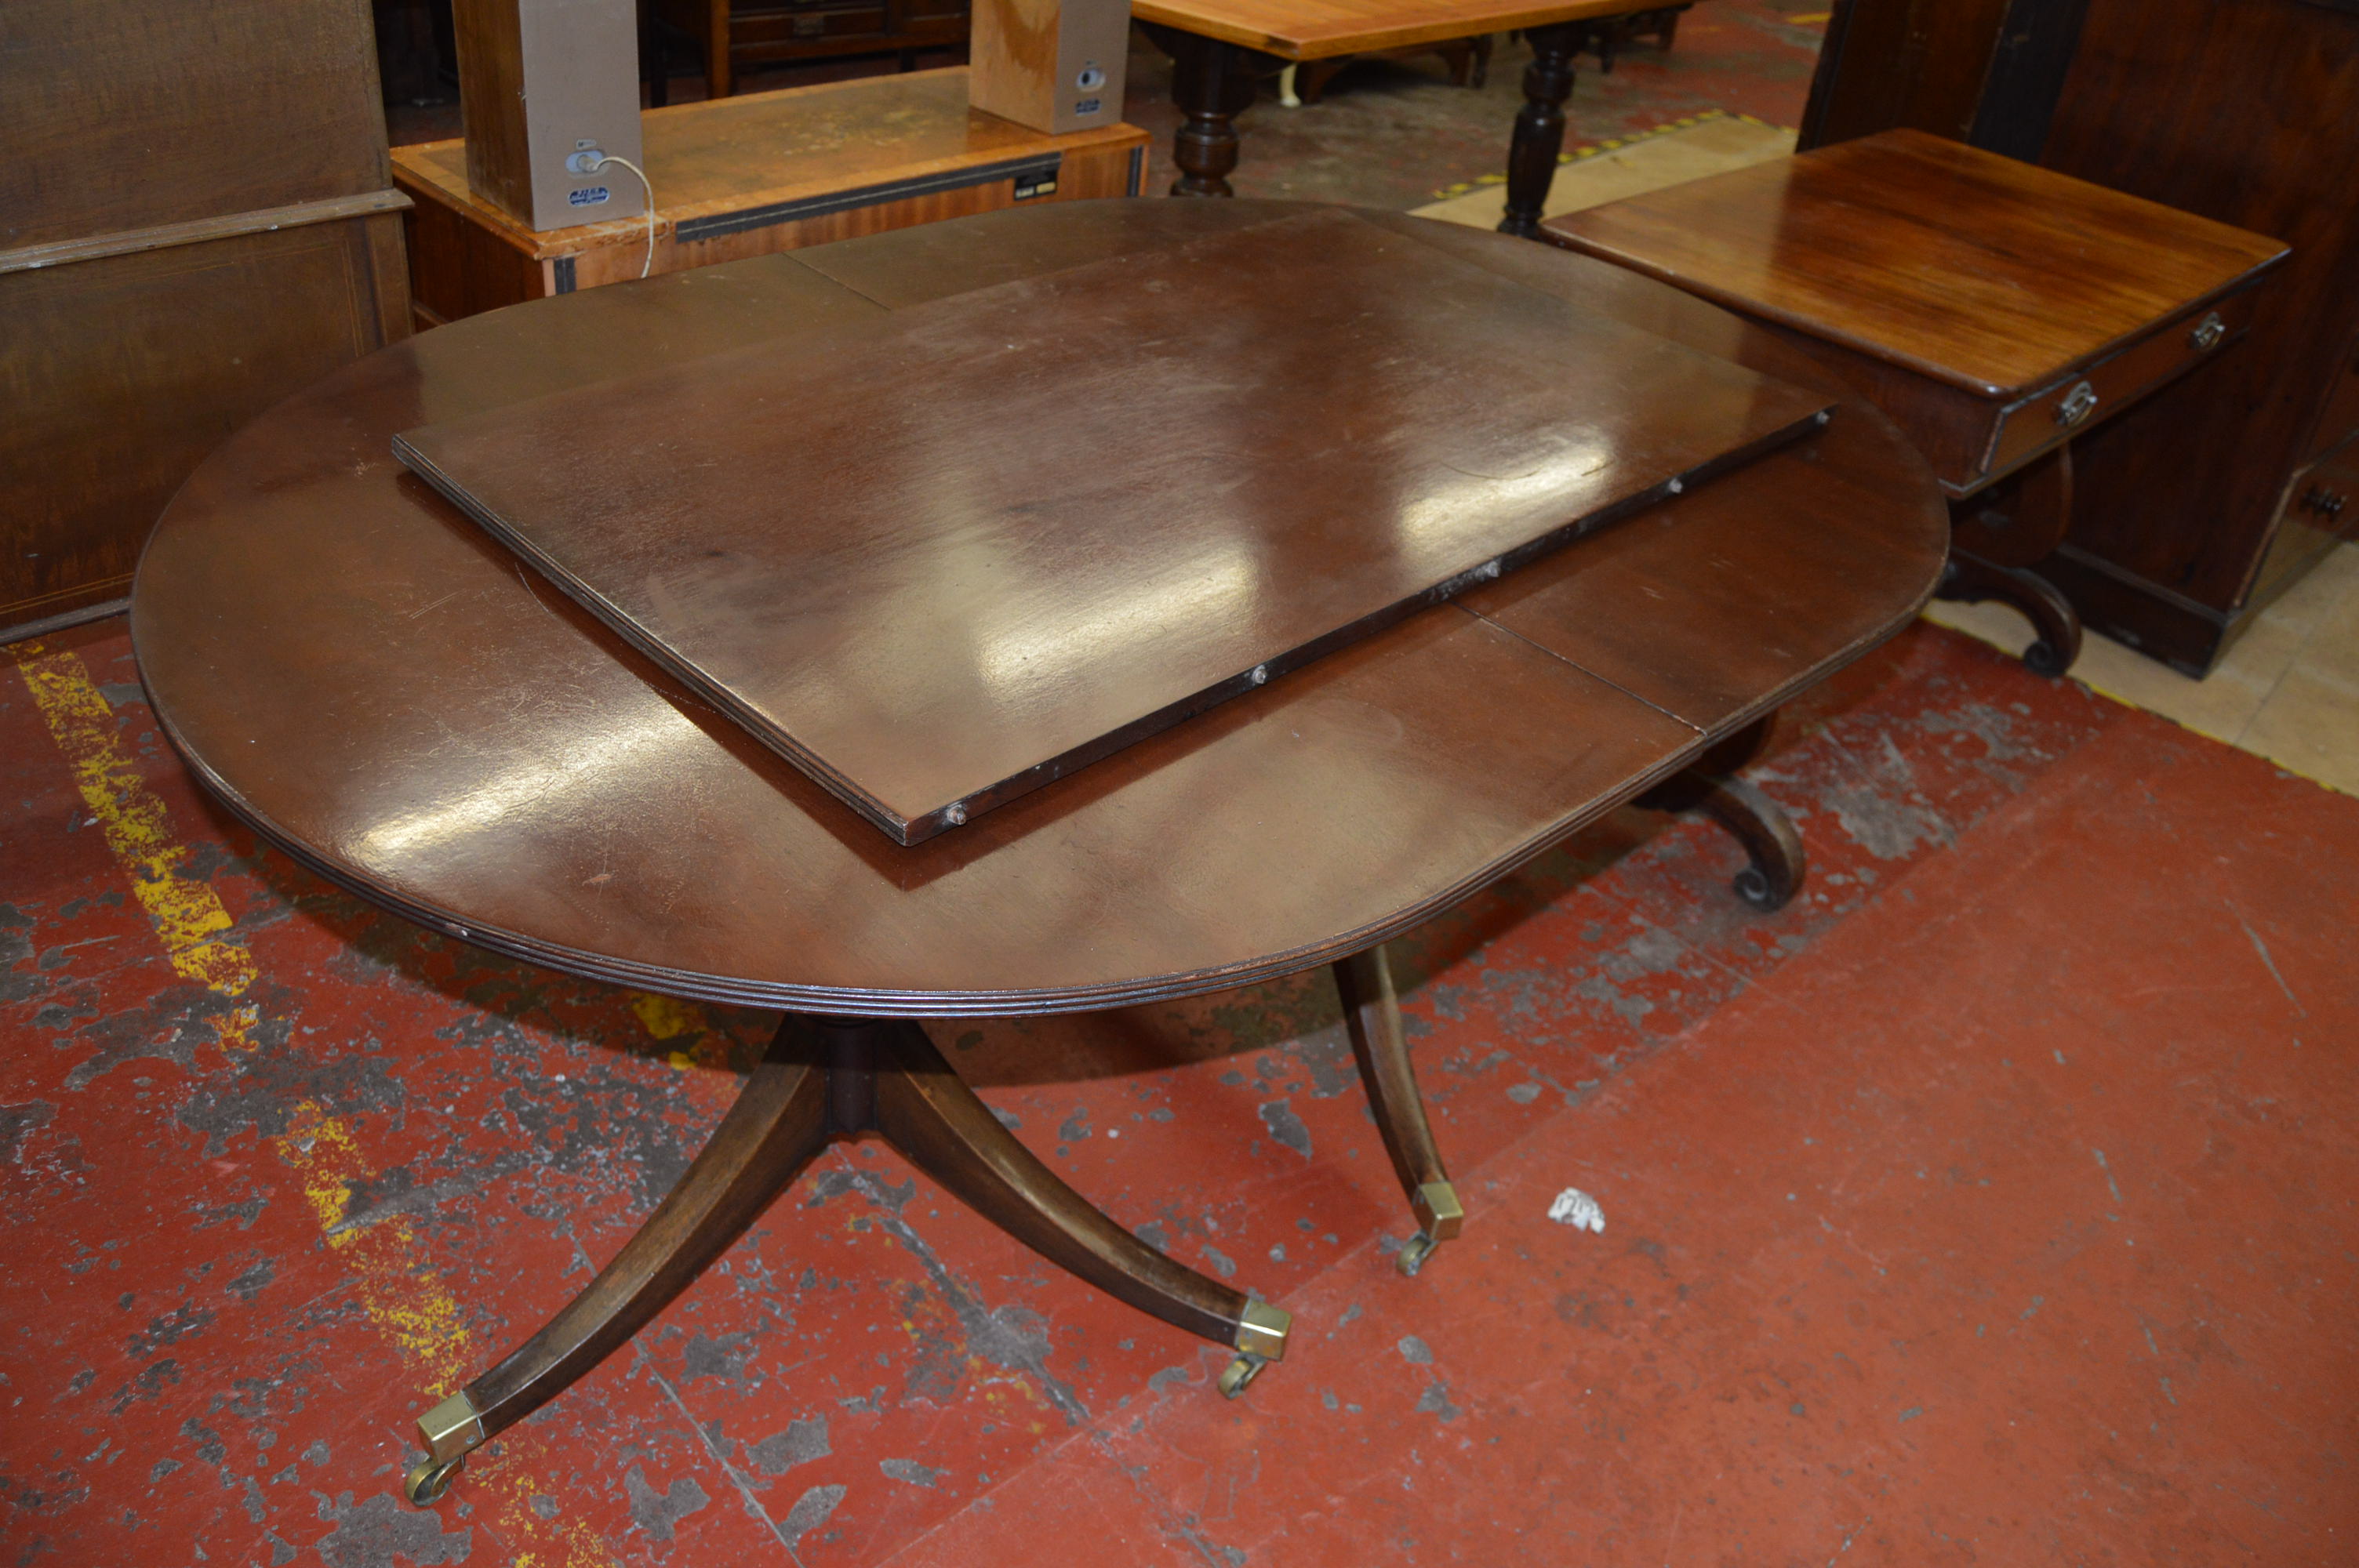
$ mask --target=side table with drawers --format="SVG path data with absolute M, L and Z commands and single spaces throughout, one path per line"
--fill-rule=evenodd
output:
M 1951 505 L 1952 546 L 1942 596 L 2006 601 L 2028 616 L 2038 633 L 2025 660 L 2042 674 L 2061 674 L 2078 654 L 2080 619 L 2038 568 L 2062 540 L 2072 515 L 2072 441 L 2146 395 L 2235 350 L 2251 319 L 2254 292 L 2288 253 L 2280 242 L 1913 130 L 1894 130 L 1550 219 L 1541 237 L 1653 276 L 1763 322 L 1835 371 L 1896 419 L 1930 461 Z

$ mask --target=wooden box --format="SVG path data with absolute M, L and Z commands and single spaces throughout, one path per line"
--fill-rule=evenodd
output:
M 971 101 L 975 107 L 1043 132 L 1061 134 L 1118 124 L 1123 112 L 1130 16 L 1129 0 L 973 0 L 971 53 Z
M 645 113 L 644 137 L 658 216 L 651 272 L 672 272 L 1030 202 L 1138 194 L 1144 175 L 1147 133 L 1125 124 L 1052 137 L 970 108 L 964 67 L 727 98 Z M 645 220 L 616 221 L 536 233 L 468 189 L 464 143 L 451 140 L 394 149 L 395 181 L 417 201 L 408 220 L 416 319 L 422 327 L 529 299 L 637 277 L 648 251 Z
M 631 0 L 456 0 L 454 21 L 470 187 L 530 229 L 547 230 L 644 214 L 644 197 L 636 177 L 614 164 L 592 169 L 590 152 L 642 163 L 636 23 Z

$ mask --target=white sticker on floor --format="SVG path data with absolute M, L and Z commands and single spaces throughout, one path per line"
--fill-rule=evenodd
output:
M 1568 1188 L 1559 1194 L 1549 1207 L 1548 1217 L 1550 1220 L 1602 1234 L 1606 1226 L 1602 1206 L 1593 1197 L 1577 1189 Z

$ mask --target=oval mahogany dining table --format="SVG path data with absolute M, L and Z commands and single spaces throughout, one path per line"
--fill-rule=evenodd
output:
M 1886 421 L 1767 332 L 1661 284 L 1543 245 L 1390 213 L 1360 218 L 1529 287 L 1842 400 L 1831 424 L 1794 443 L 918 845 L 899 846 L 679 685 L 478 530 L 390 455 L 395 433 L 656 365 L 809 333 L 961 293 L 1285 219 L 1295 203 L 1104 200 L 1005 211 L 557 297 L 467 319 L 379 351 L 269 412 L 210 457 L 167 510 L 140 565 L 130 613 L 133 643 L 157 715 L 192 772 L 255 833 L 325 879 L 433 929 L 539 966 L 676 996 L 786 1010 L 777 1039 L 688 1175 L 598 1278 L 531 1340 L 425 1414 L 412 1501 L 439 1498 L 467 1453 L 573 1382 L 686 1289 L 831 1138 L 875 1130 L 981 1213 L 1087 1281 L 1239 1353 L 1222 1386 L 1232 1395 L 1284 1349 L 1288 1314 L 1164 1258 L 1085 1202 L 1001 1126 L 927 1041 L 919 1019 L 1092 1011 L 1209 992 L 1332 963 L 1373 1108 L 1421 1227 L 1407 1272 L 1462 1220 L 1419 1101 L 1379 946 L 1629 800 L 1705 805 L 1745 832 L 1756 901 L 1775 902 L 1799 871 L 1790 833 L 1706 773 L 1739 759 L 1775 708 L 1907 624 L 1938 581 L 1949 535 L 1931 473 Z M 1142 406 L 1136 440 L 1180 438 Z M 1611 364 L 1563 364 L 1562 375 L 1612 375 Z

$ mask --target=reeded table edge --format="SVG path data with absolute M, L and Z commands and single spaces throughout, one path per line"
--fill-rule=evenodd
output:
M 1082 987 L 993 991 L 923 991 L 862 989 L 752 980 L 661 967 L 533 940 L 511 930 L 467 924 L 317 852 L 251 805 L 186 743 L 162 706 L 150 703 L 159 727 L 185 765 L 223 807 L 259 837 L 320 878 L 402 918 L 493 952 L 578 977 L 699 1001 L 845 1017 L 982 1018 L 1094 1012 L 1222 991 L 1297 973 L 1386 942 L 1473 895 L 1690 764 L 1712 744 L 1767 714 L 1897 634 L 1915 620 L 1940 581 L 1939 565 L 1903 613 L 1707 730 L 1605 799 L 1572 811 L 1496 859 L 1386 919 L 1313 945 L 1293 948 L 1226 968 L 1185 971 Z M 1464 613 L 1536 648 L 1542 646 L 1489 618 L 1458 607 Z M 136 590 L 129 626 L 136 663 L 138 640 Z M 1614 685 L 1571 661 L 1563 661 L 1591 678 Z

